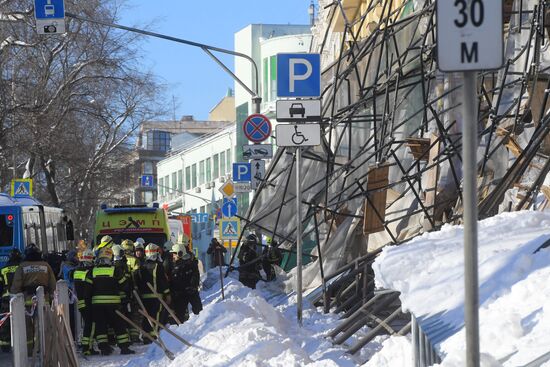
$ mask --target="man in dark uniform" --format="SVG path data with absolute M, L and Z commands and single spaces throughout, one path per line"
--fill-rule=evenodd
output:
M 87 249 L 80 253 L 79 260 L 79 264 L 72 274 L 75 292 L 78 300 L 77 306 L 83 321 L 83 334 L 81 340 L 82 351 L 84 355 L 93 355 L 98 353 L 93 348 L 93 341 L 94 337 L 93 333 L 95 329 L 92 318 L 92 293 L 93 289 L 92 285 L 93 257 L 93 250 Z
M 172 252 L 174 260 L 170 285 L 170 289 L 173 300 L 174 310 L 179 320 L 183 322 L 189 318 L 188 306 L 190 303 L 194 314 L 198 314 L 202 309 L 202 304 L 198 289 L 200 281 L 200 277 L 197 259 L 191 254 L 187 252 L 185 247 L 181 244 L 177 244 L 172 247 Z
M 117 315 L 115 311 L 121 311 L 121 307 L 120 286 L 125 282 L 125 278 L 115 268 L 112 264 L 113 250 L 108 247 L 103 247 L 99 251 L 95 266 L 92 271 L 92 314 L 94 322 L 96 326 L 96 338 L 102 355 L 109 355 L 113 352 L 108 342 L 107 325 L 112 326 L 115 332 L 117 344 L 121 350 L 121 354 L 134 354 L 135 352 L 129 348 L 129 336 L 123 320 Z
M 211 255 L 211 266 L 213 267 L 224 266 L 225 264 L 225 254 L 227 253 L 227 249 L 222 245 L 220 244 L 216 238 L 212 238 L 208 249 L 207 250 L 207 254 Z
M 13 249 L 10 253 L 8 261 L 4 267 L 0 271 L 0 292 L 1 298 L 0 309 L 0 313 L 5 313 L 9 312 L 10 290 L 14 274 L 22 259 L 21 252 L 17 249 Z M 0 347 L 1 351 L 6 353 L 11 351 L 10 319 L 8 318 L 0 328 Z
M 27 311 L 31 311 L 33 307 L 32 297 L 36 294 L 36 288 L 43 285 L 44 289 L 45 303 L 48 304 L 56 288 L 56 281 L 54 273 L 52 269 L 48 263 L 42 259 L 42 253 L 34 243 L 30 243 L 25 249 L 24 256 L 24 260 L 16 270 L 13 279 L 11 289 L 11 293 L 24 293 Z M 31 315 L 30 317 L 27 313 L 26 318 L 27 339 L 28 353 L 31 354 L 34 346 L 34 322 Z
M 239 281 L 244 285 L 255 290 L 256 285 L 260 278 L 260 273 L 261 265 L 255 249 L 257 245 L 257 238 L 254 234 L 250 234 L 242 245 L 238 255 L 239 263 Z
M 149 282 L 159 295 L 165 298 L 167 303 L 170 303 L 170 294 L 168 281 L 161 262 L 160 249 L 157 245 L 150 243 L 145 247 L 145 261 L 136 274 L 135 280 L 139 295 L 143 303 L 147 313 L 158 321 L 160 320 L 161 307 L 161 303 L 147 285 Z M 144 318 L 142 324 L 143 330 L 156 337 L 158 327 L 152 328 L 147 319 Z M 152 342 L 148 339 L 144 339 L 143 343 L 148 345 Z
M 279 264 L 282 258 L 281 252 L 278 248 L 278 244 L 277 241 L 273 240 L 265 247 L 262 253 L 262 265 L 263 269 L 266 274 L 266 281 L 272 281 L 276 279 L 276 275 L 275 271 L 274 266 Z

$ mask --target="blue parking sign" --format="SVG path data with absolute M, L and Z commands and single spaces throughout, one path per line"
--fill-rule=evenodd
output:
M 252 178 L 251 169 L 251 164 L 248 162 L 240 162 L 236 163 L 233 163 L 233 175 L 232 177 L 234 182 L 250 182 Z
M 320 54 L 305 53 L 301 54 L 296 53 L 292 54 L 277 54 L 277 97 L 319 97 L 321 93 L 321 75 Z

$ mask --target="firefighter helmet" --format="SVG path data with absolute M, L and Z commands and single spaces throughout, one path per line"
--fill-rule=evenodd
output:
M 255 242 L 253 243 L 258 244 L 258 237 L 254 234 L 252 233 L 248 235 L 246 239 L 249 242 Z
M 134 247 L 134 248 L 136 251 L 139 250 L 144 250 L 144 245 L 141 243 L 136 241 Z
M 123 254 L 123 250 L 121 246 L 119 245 L 115 245 L 112 247 L 112 251 L 114 256 L 114 260 L 119 260 L 121 259 Z
M 134 245 L 133 241 L 129 239 L 126 239 L 122 241 L 121 246 L 123 250 L 124 250 L 126 254 L 129 254 L 134 251 Z
M 145 256 L 147 260 L 158 261 L 160 260 L 160 247 L 155 244 L 151 243 L 145 247 Z
M 101 238 L 101 242 L 100 243 L 97 247 L 98 250 L 102 248 L 107 247 L 113 244 L 113 240 L 111 236 L 107 235 L 106 235 Z
M 174 244 L 172 247 L 170 252 L 178 254 L 179 257 L 181 257 L 186 253 L 186 249 L 184 245 L 182 244 Z
M 79 259 L 80 263 L 93 263 L 94 258 L 93 251 L 89 249 L 86 249 L 79 254 Z
M 165 242 L 163 246 L 164 250 L 168 252 L 169 250 L 170 252 L 173 246 L 174 245 L 172 241 L 169 240 Z
M 41 259 L 42 254 L 40 250 L 34 243 L 31 243 L 25 248 L 24 255 L 25 260 L 37 261 Z
M 141 245 L 145 245 L 145 241 L 144 239 L 140 237 L 141 238 L 137 238 L 135 242 L 135 244 L 140 243 Z
M 106 247 L 99 250 L 99 251 L 96 261 L 99 264 L 111 264 L 113 255 L 113 251 L 110 247 Z
M 22 260 L 22 255 L 19 249 L 14 249 L 10 251 L 9 257 L 9 261 L 12 263 L 20 263 Z

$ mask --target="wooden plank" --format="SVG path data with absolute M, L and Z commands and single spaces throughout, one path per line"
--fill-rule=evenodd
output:
M 388 179 L 389 171 L 389 165 L 385 164 L 380 166 L 372 168 L 369 172 L 367 178 L 367 190 L 369 199 L 365 200 L 363 228 L 364 235 L 379 232 L 384 230 L 385 214 L 387 194 L 387 187 L 389 183 Z

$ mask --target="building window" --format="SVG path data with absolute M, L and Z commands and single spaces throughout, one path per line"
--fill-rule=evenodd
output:
M 147 150 L 151 150 L 168 151 L 170 148 L 171 140 L 171 136 L 169 132 L 162 131 L 156 130 L 151 130 L 146 133 L 146 139 L 144 139 L 144 145 Z
M 144 161 L 142 165 L 142 174 L 146 174 L 145 175 L 149 174 L 153 174 L 153 162 L 149 161 Z
M 163 196 L 164 194 L 164 180 L 163 178 L 159 178 L 159 185 L 158 183 L 159 188 L 158 188 L 160 196 Z
M 231 168 L 232 161 L 231 156 L 231 149 L 227 149 L 226 154 L 227 169 L 230 170 Z
M 206 208 L 204 207 L 206 206 L 201 206 L 200 209 L 200 213 L 205 213 Z
M 219 156 L 220 164 L 220 176 L 222 176 L 226 174 L 227 173 L 226 169 L 225 152 L 221 152 Z
M 212 178 L 212 173 L 211 158 L 207 158 L 206 161 L 206 182 L 211 182 Z
M 213 179 L 214 179 L 218 178 L 220 174 L 219 171 L 219 155 L 217 154 L 215 154 L 213 158 Z
M 178 170 L 177 175 L 177 190 L 181 192 L 182 190 L 183 192 L 183 170 Z
M 175 173 L 172 173 L 172 177 L 171 186 L 172 190 L 175 191 L 177 190 L 177 172 L 173 172 Z
M 197 166 L 198 165 L 194 164 L 192 166 L 192 175 L 191 173 L 192 181 L 192 188 L 198 187 L 197 186 Z
M 190 190 L 192 188 L 191 183 L 191 168 L 189 165 L 185 170 L 185 188 L 186 190 Z
M 268 66 L 268 59 L 267 57 L 263 59 L 263 97 L 264 101 L 268 101 L 268 92 L 269 88 L 268 83 L 268 77 L 269 73 Z
M 171 192 L 172 191 L 170 186 L 169 175 L 167 175 L 166 177 L 165 175 L 164 181 L 165 189 L 165 193 Z
M 205 180 L 205 161 L 203 160 L 199 162 L 199 185 L 200 185 L 204 184 Z
M 151 203 L 153 200 L 153 192 L 149 191 L 147 191 L 143 193 L 144 195 L 144 203 Z

